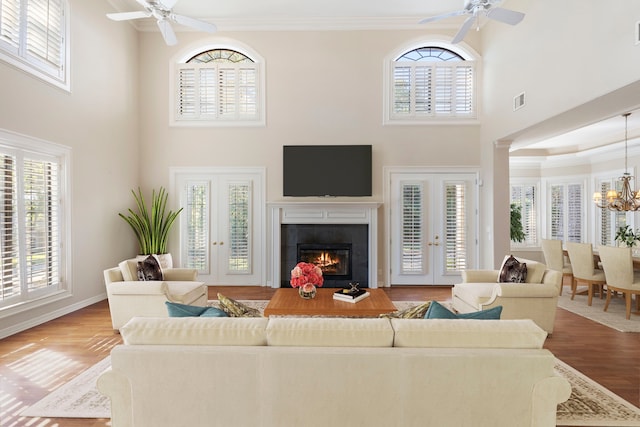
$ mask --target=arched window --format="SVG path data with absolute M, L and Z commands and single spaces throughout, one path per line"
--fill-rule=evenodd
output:
M 38 1 L 18 0 L 3 0 L 0 4 L 0 59 L 5 61 L 41 79 L 67 90 L 70 88 L 68 67 L 69 61 L 68 54 L 69 50 L 68 7 L 66 0 L 42 0 Z
M 426 45 L 403 52 L 390 61 L 389 83 L 388 121 L 419 121 L 427 122 L 436 119 L 472 119 L 476 118 L 475 103 L 476 84 L 475 71 L 475 62 L 455 51 L 441 46 Z
M 196 122 L 214 124 L 260 123 L 263 117 L 261 96 L 260 63 L 244 53 L 230 48 L 215 48 L 202 51 L 190 56 L 186 61 L 177 64 L 176 79 L 176 96 L 175 121 L 180 122 Z

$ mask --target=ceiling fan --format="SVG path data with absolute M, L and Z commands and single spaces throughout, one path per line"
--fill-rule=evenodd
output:
M 487 18 L 511 25 L 517 25 L 525 16 L 523 13 L 495 6 L 501 2 L 498 0 L 465 0 L 463 9 L 457 11 L 431 17 L 423 19 L 418 23 L 423 24 L 447 18 L 464 15 L 470 15 L 463 24 L 452 41 L 453 45 L 463 40 L 467 33 L 473 25 L 474 21 L 479 22 L 480 16 L 484 14 Z
M 136 0 L 145 10 L 139 11 L 116 13 L 110 13 L 106 16 L 112 20 L 119 21 L 146 18 L 153 17 L 157 20 L 157 24 L 162 35 L 167 45 L 174 45 L 178 42 L 175 33 L 171 25 L 172 22 L 206 32 L 215 32 L 217 28 L 214 24 L 189 17 L 172 13 L 172 9 L 178 0 Z

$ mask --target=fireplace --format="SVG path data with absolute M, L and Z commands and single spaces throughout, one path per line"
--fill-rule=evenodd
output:
M 306 262 L 314 264 L 322 269 L 324 279 L 352 279 L 352 261 L 351 263 L 352 244 L 334 244 L 322 243 L 320 244 L 297 244 L 297 258 L 298 262 Z

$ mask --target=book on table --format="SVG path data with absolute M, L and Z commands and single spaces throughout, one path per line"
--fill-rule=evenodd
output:
M 336 300 L 354 303 L 368 297 L 371 293 L 361 289 L 356 290 L 358 291 L 341 290 L 337 291 L 333 294 L 333 298 Z

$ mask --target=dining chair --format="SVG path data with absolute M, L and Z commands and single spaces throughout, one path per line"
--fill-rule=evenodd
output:
M 563 276 L 563 280 L 560 287 L 560 295 L 562 295 L 563 285 L 565 277 L 570 277 L 573 290 L 573 271 L 570 263 L 566 263 L 561 240 L 553 239 L 542 239 L 542 247 L 545 263 L 549 269 L 562 272 Z
M 603 292 L 606 281 L 605 274 L 603 270 L 595 268 L 593 251 L 593 247 L 591 243 L 585 243 L 567 242 L 566 245 L 572 267 L 574 279 L 572 285 L 572 292 L 571 299 L 573 300 L 577 291 L 578 283 L 583 283 L 587 285 L 588 289 L 588 305 L 591 307 L 594 289 L 597 288 L 600 298 L 603 298 Z
M 605 272 L 607 285 L 607 294 L 604 311 L 607 311 L 610 301 L 612 292 L 621 292 L 625 296 L 626 314 L 626 319 L 630 320 L 632 296 L 636 294 L 636 309 L 640 311 L 640 273 L 635 273 L 633 264 L 631 248 L 625 247 L 600 246 L 598 249 L 599 255 Z

